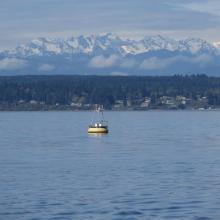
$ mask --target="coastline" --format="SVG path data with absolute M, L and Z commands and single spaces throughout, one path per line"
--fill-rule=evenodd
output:
M 220 108 L 206 109 L 167 109 L 163 108 L 165 109 L 122 109 L 118 110 L 114 109 L 107 109 L 104 111 L 109 112 L 188 112 L 186 111 L 193 112 L 213 112 L 220 111 Z M 0 113 L 3 112 L 92 112 L 95 110 L 93 109 L 72 109 L 68 108 L 64 109 L 55 108 L 37 109 L 38 108 L 28 109 L 22 108 L 20 109 L 9 108 L 5 109 L 0 109 Z

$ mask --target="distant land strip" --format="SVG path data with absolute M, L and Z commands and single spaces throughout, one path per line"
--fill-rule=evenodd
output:
M 70 110 L 74 111 L 83 110 L 93 110 L 96 104 L 102 104 L 106 110 L 148 110 L 153 109 L 176 110 L 183 109 L 190 110 L 197 109 L 202 110 L 209 109 L 216 109 L 220 108 L 220 77 L 210 77 L 201 75 L 185 75 L 163 76 L 87 76 L 73 75 L 39 76 L 0 76 L 0 111 L 38 111 L 61 110 Z

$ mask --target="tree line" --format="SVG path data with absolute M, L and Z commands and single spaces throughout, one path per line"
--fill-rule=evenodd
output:
M 216 77 L 209 77 L 205 75 L 185 75 L 163 76 L 98 76 L 58 75 L 56 76 L 0 76 L 0 103 L 15 103 L 20 101 L 29 102 L 33 100 L 46 103 L 48 105 L 55 105 L 58 103 L 61 105 L 68 105 L 73 102 L 77 103 L 100 104 L 104 105 L 106 108 L 110 108 L 118 100 L 132 100 L 141 99 L 145 97 L 151 98 L 151 103 L 156 103 L 161 96 L 166 96 L 175 97 L 180 95 L 193 100 L 197 100 L 198 96 L 208 98 L 209 105 L 220 106 L 220 78 Z

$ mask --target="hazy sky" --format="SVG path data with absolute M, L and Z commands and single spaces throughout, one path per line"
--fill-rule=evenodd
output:
M 146 35 L 159 34 L 166 35 L 177 38 L 192 37 L 200 37 L 212 41 L 220 41 L 220 0 L 0 0 L 0 49 L 10 48 L 34 38 L 39 37 L 68 37 L 73 35 L 101 33 L 106 32 L 112 32 L 127 37 L 140 37 Z

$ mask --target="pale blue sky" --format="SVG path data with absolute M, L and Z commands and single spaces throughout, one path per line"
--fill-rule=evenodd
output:
M 0 0 L 0 49 L 10 48 L 30 40 L 37 37 L 63 37 L 76 36 L 82 34 L 96 34 L 106 32 L 112 32 L 127 37 L 141 37 L 145 35 L 160 34 L 176 38 L 193 37 L 200 37 L 212 41 L 220 41 L 220 0 L 126 0 Z

